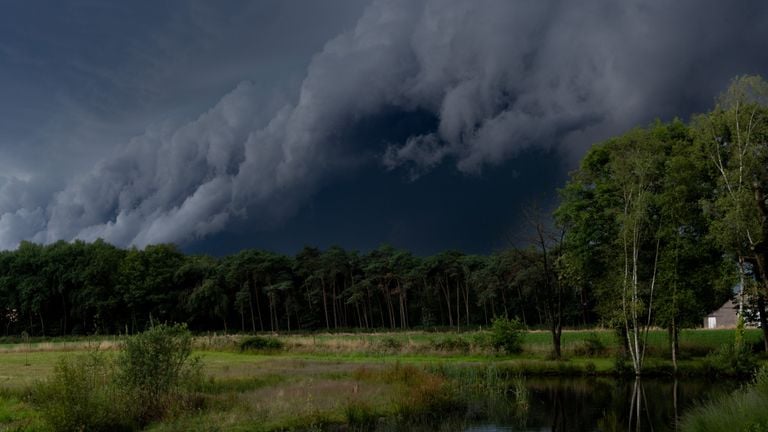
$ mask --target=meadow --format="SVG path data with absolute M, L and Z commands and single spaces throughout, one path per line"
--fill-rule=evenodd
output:
M 612 376 L 620 373 L 616 358 L 620 347 L 615 332 L 597 329 L 563 332 L 563 360 L 551 360 L 549 353 L 551 344 L 549 332 L 531 331 L 522 333 L 522 352 L 511 355 L 496 352 L 483 343 L 487 331 L 475 331 L 462 333 L 417 331 L 363 333 L 263 335 L 261 339 L 275 345 L 240 351 L 246 335 L 199 335 L 193 338 L 193 355 L 201 360 L 203 379 L 194 390 L 195 400 L 147 426 L 147 430 L 168 431 L 195 430 L 251 430 L 255 431 L 328 429 L 338 425 L 357 425 L 361 431 L 380 419 L 409 419 L 432 413 L 452 412 L 467 402 L 463 398 L 470 388 L 495 389 L 499 381 L 505 382 L 527 376 Z M 25 341 L 4 340 L 0 347 L 0 430 L 50 430 L 30 397 L 36 384 L 49 378 L 62 358 L 73 358 L 97 351 L 109 358 L 115 356 L 122 337 L 99 337 Z M 722 346 L 733 342 L 734 330 L 686 330 L 680 334 L 681 354 L 678 373 L 684 375 L 704 375 L 712 373 L 708 358 Z M 668 377 L 673 373 L 665 331 L 657 330 L 649 334 L 648 373 Z M 758 329 L 747 329 L 745 339 L 748 344 L 759 346 L 762 337 Z M 505 406 L 525 403 L 524 395 L 516 394 Z

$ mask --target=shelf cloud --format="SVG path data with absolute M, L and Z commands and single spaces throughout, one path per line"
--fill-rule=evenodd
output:
M 460 172 L 474 177 L 532 147 L 554 149 L 577 159 L 592 142 L 658 116 L 686 115 L 710 101 L 733 74 L 765 71 L 766 64 L 744 57 L 752 49 L 755 59 L 768 35 L 768 14 L 761 2 L 664 1 L 589 2 L 481 0 L 393 0 L 371 2 L 353 27 L 330 40 L 311 59 L 296 93 L 274 109 L 264 110 L 263 92 L 254 82 L 242 81 L 199 117 L 178 126 L 159 121 L 84 172 L 73 175 L 51 195 L 43 193 L 35 181 L 11 175 L 0 177 L 0 248 L 14 248 L 21 240 L 46 241 L 101 238 L 122 246 L 167 242 L 182 243 L 214 234 L 241 220 L 270 227 L 298 209 L 322 184 L 344 170 L 368 160 L 372 143 L 349 141 L 342 132 L 360 120 L 391 111 L 432 113 L 438 121 L 434 131 L 415 133 L 402 142 L 383 143 L 373 152 L 381 170 L 399 170 L 413 182 L 441 164 L 452 164 Z

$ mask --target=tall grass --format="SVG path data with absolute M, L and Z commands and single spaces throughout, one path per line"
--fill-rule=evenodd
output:
M 392 402 L 395 416 L 405 422 L 424 421 L 428 422 L 442 421 L 448 418 L 475 419 L 489 419 L 507 422 L 511 420 L 521 421 L 527 414 L 529 403 L 529 394 L 520 376 L 510 376 L 507 372 L 492 365 L 480 367 L 445 365 L 432 365 L 424 368 L 396 363 L 388 367 L 378 369 L 360 368 L 353 373 L 353 377 L 360 380 L 399 385 L 399 390 Z M 359 417 L 360 405 L 353 405 L 355 416 Z
M 12 395 L 7 392 L 0 392 L 0 431 L 14 431 L 37 432 L 42 432 L 47 430 L 46 425 L 40 417 L 40 413 L 36 411 L 26 402 L 20 397 L 16 395 Z
M 691 410 L 686 414 L 682 421 L 681 432 L 712 432 L 733 431 L 756 432 L 768 431 L 768 368 L 764 367 L 758 373 L 752 385 L 742 388 L 729 395 L 721 397 Z

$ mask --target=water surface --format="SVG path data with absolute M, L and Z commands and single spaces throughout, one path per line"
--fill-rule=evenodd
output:
M 734 390 L 740 384 L 732 381 L 710 380 L 630 380 L 626 381 L 604 378 L 553 378 L 549 379 L 529 378 L 525 383 L 528 393 L 528 407 L 524 413 L 506 418 L 499 418 L 476 422 L 467 421 L 468 425 L 444 428 L 436 425 L 438 429 L 471 432 L 548 431 L 588 432 L 597 431 L 609 432 L 614 431 L 676 431 L 681 416 L 691 407 L 717 395 Z
M 516 387 L 511 383 L 506 397 L 483 398 L 469 404 L 468 410 L 452 416 L 441 415 L 427 423 L 405 425 L 393 423 L 380 424 L 374 429 L 379 432 L 503 432 L 591 432 L 642 431 L 665 432 L 678 430 L 679 421 L 688 409 L 721 394 L 728 393 L 739 387 L 740 383 L 726 380 L 676 380 L 672 379 L 620 380 L 609 378 L 528 378 L 523 381 L 526 392 L 516 392 L 525 394 L 524 409 L 520 409 L 520 400 L 514 397 Z

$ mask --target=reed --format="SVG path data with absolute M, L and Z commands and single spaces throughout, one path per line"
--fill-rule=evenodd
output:
M 728 395 L 723 396 L 692 409 L 686 414 L 681 423 L 681 432 L 710 432 L 733 431 L 758 432 L 768 430 L 768 379 L 768 368 L 764 367 L 757 375 L 752 385 L 744 387 Z

